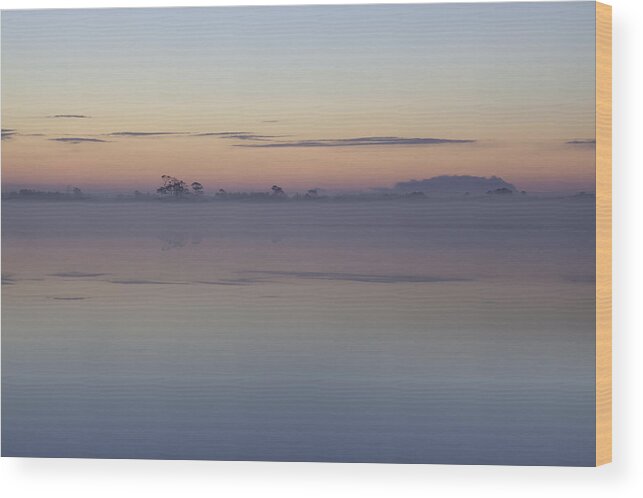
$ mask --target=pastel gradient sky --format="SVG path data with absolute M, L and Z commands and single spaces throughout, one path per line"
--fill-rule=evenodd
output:
M 4 11 L 2 15 L 2 156 L 3 188 L 60 188 L 72 184 L 88 190 L 154 190 L 162 173 L 202 182 L 208 190 L 266 189 L 275 182 L 290 190 L 318 187 L 348 190 L 390 186 L 398 181 L 444 174 L 498 175 L 524 189 L 535 191 L 594 190 L 594 2 L 538 3 L 123 9 Z

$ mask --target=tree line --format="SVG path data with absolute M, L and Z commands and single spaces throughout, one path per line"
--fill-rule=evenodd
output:
M 195 181 L 190 184 L 181 179 L 168 175 L 161 175 L 162 184 L 156 190 L 158 194 L 174 198 L 182 198 L 189 195 L 202 196 L 204 193 L 204 187 L 201 182 Z M 277 198 L 286 198 L 287 195 L 283 188 L 277 185 L 273 185 L 270 190 L 270 196 Z M 310 197 L 317 196 L 319 189 L 309 189 L 306 195 Z M 228 195 L 224 189 L 219 189 L 216 195 L 221 196 Z

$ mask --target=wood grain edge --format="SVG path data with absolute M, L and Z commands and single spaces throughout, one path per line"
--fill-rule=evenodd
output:
M 612 6 L 596 2 L 596 187 L 596 424 L 596 467 L 612 461 L 612 263 L 612 227 L 611 222 L 612 166 Z

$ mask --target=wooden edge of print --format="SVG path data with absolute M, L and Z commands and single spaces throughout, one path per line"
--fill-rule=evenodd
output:
M 612 130 L 611 102 L 612 98 L 612 37 L 611 6 L 596 2 L 596 194 L 596 467 L 612 461 L 612 276 L 611 178 L 612 156 L 611 136 Z

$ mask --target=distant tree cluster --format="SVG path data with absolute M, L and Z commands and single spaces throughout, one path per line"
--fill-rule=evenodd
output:
M 200 197 L 204 195 L 204 185 L 196 180 L 189 185 L 184 180 L 168 175 L 161 175 L 162 185 L 156 189 L 157 193 L 162 195 L 177 199 L 183 198 L 190 195 Z M 270 194 L 264 194 L 273 198 L 287 199 L 288 197 L 283 188 L 277 185 L 273 185 L 270 190 Z M 231 195 L 221 188 L 217 191 L 216 197 L 230 197 Z M 308 196 L 317 195 L 317 189 L 308 190 Z
M 393 189 L 400 192 L 446 193 L 471 193 L 469 194 L 501 191 L 517 192 L 516 187 L 497 176 L 486 177 L 466 175 L 442 175 L 420 180 L 412 180 L 396 183 Z
M 371 188 L 370 191 L 329 193 L 320 188 L 311 188 L 302 192 L 287 193 L 280 185 L 275 184 L 263 191 L 231 192 L 221 187 L 210 195 L 206 195 L 206 189 L 200 181 L 187 182 L 182 179 L 169 175 L 161 175 L 161 185 L 154 190 L 143 192 L 138 190 L 128 193 L 101 194 L 87 195 L 78 186 L 67 186 L 63 192 L 42 191 L 30 189 L 2 193 L 2 199 L 73 201 L 77 200 L 98 201 L 140 201 L 151 202 L 165 200 L 181 200 L 193 202 L 216 202 L 220 201 L 269 202 L 370 202 L 394 200 L 422 201 L 431 199 L 454 198 L 461 195 L 467 198 L 496 197 L 516 197 L 514 193 L 524 197 L 528 192 L 517 190 L 514 186 L 495 176 L 489 178 L 464 175 L 444 175 L 422 180 L 413 180 L 398 183 L 392 188 Z M 593 198 L 595 194 L 591 192 L 580 192 L 573 197 L 578 198 Z M 562 198 L 571 194 L 561 194 Z
M 502 188 L 498 188 L 494 190 L 490 190 L 486 193 L 489 194 L 498 195 L 502 195 L 513 194 L 513 190 L 503 187 Z
M 283 198 L 286 197 L 285 191 L 280 186 L 274 185 L 271 187 L 272 195 L 275 197 Z
M 157 193 L 164 195 L 168 195 L 175 198 L 179 198 L 190 192 L 190 189 L 186 182 L 172 176 L 166 175 L 162 175 L 162 185 L 157 189 Z
M 16 192 L 10 192 L 7 194 L 3 194 L 3 198 L 10 199 L 46 200 L 83 200 L 85 197 L 81 189 L 77 187 L 68 187 L 66 192 L 60 192 L 42 191 L 31 189 L 21 189 Z
M 199 196 L 203 194 L 204 189 L 203 185 L 199 182 L 196 182 L 196 181 L 191 184 L 192 191 L 193 191 L 195 195 L 199 195 Z
M 199 182 L 195 181 L 188 185 L 185 181 L 169 175 L 162 175 L 162 185 L 156 189 L 157 193 L 175 198 L 181 198 L 187 195 L 203 196 L 204 191 L 204 186 Z

